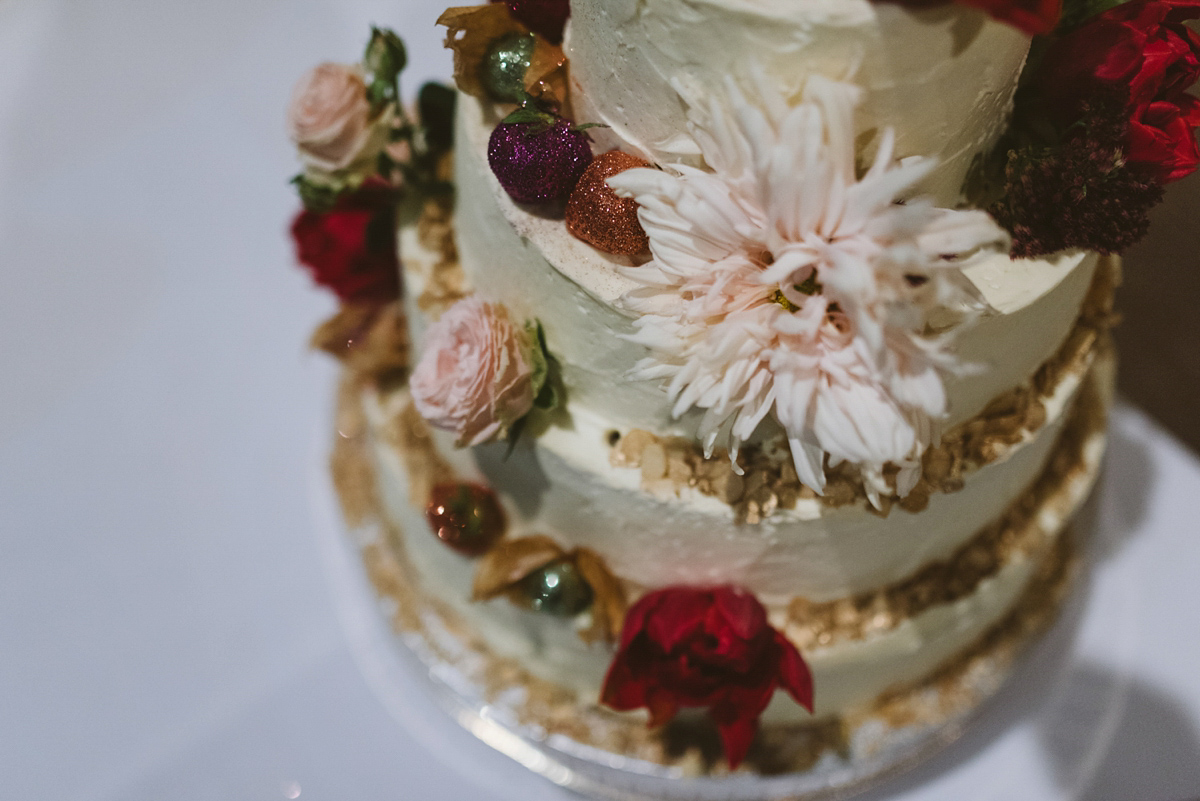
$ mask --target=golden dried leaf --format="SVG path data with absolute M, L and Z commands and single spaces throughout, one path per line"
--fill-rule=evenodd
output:
M 337 313 L 319 326 L 310 339 L 310 346 L 328 353 L 340 360 L 345 361 L 356 343 L 365 338 L 379 311 L 379 306 L 375 304 L 354 304 L 342 306 Z
M 577 569 L 593 591 L 592 626 L 579 634 L 588 644 L 602 639 L 612 642 L 619 640 L 627 609 L 627 601 L 623 585 L 618 578 L 611 573 L 602 557 L 590 549 L 581 547 L 574 552 L 573 556 Z
M 396 302 L 383 308 L 372 323 L 360 345 L 350 349 L 347 364 L 353 371 L 378 383 L 393 379 L 402 379 L 409 367 L 409 338 L 406 318 L 400 303 Z
M 572 118 L 569 102 L 568 60 L 560 46 L 551 44 L 538 36 L 530 65 L 525 76 L 525 87 L 527 92 L 545 106 L 555 108 L 561 117 Z
M 533 572 L 564 556 L 566 552 L 553 540 L 541 534 L 527 537 L 502 541 L 482 557 L 474 578 L 472 594 L 475 601 L 489 600 L 503 594 L 512 586 Z
M 454 51 L 454 78 L 459 90 L 476 97 L 487 98 L 487 92 L 482 80 L 483 64 L 490 46 L 497 39 L 511 33 L 528 33 L 528 29 L 513 18 L 504 2 L 479 6 L 450 8 L 439 17 L 437 24 L 446 26 L 448 30 L 444 46 Z

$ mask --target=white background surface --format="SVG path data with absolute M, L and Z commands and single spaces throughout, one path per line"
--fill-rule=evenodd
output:
M 319 59 L 355 60 L 371 20 L 398 28 L 411 46 L 410 82 L 450 72 L 433 20 L 443 3 L 420 0 L 300 2 L 296 0 L 0 0 L 0 482 L 0 799 L 136 800 L 187 799 L 560 799 L 568 797 L 450 726 L 416 693 L 407 698 L 400 726 L 362 680 L 339 622 L 323 560 L 327 491 L 310 486 L 330 406 L 332 367 L 302 347 L 312 326 L 334 307 L 293 264 L 284 230 L 297 205 L 286 179 L 296 170 L 280 121 L 292 82 Z M 1200 795 L 1200 646 L 1197 642 L 1200 464 L 1136 411 L 1121 409 L 1103 491 L 1097 576 L 1086 612 L 1062 631 L 1068 658 L 1044 650 L 980 727 L 946 754 L 869 798 L 1064 798 L 1076 795 L 1097 801 L 1173 801 Z M 1079 787 L 1078 731 L 1038 729 L 1032 722 L 1049 700 L 1081 707 L 1078 719 L 1112 727 L 1112 743 L 1086 793 Z M 986 762 L 997 784 L 962 783 Z M 1086 709 L 1099 698 L 1123 698 L 1124 708 Z

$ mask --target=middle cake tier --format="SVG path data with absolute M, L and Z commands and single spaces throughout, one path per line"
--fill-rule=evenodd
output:
M 516 319 L 539 319 L 545 328 L 549 347 L 561 363 L 573 410 L 592 411 L 614 426 L 644 429 L 658 435 L 695 436 L 702 414 L 694 410 L 677 419 L 672 415 L 672 400 L 660 382 L 630 380 L 629 373 L 648 350 L 632 341 L 635 315 L 626 308 L 622 299 L 639 285 L 621 272 L 632 267 L 630 260 L 606 254 L 573 237 L 561 221 L 514 203 L 496 180 L 487 162 L 488 139 L 496 120 L 488 105 L 461 95 L 456 160 L 458 258 L 467 281 L 482 299 L 504 304 Z M 949 428 L 980 414 L 995 398 L 1025 382 L 1064 345 L 1096 270 L 1097 255 L 1076 251 L 1036 260 L 1013 260 L 1004 255 L 989 257 L 963 271 L 988 310 L 980 320 L 959 334 L 954 350 L 960 361 L 977 368 L 944 378 L 949 410 L 942 428 Z M 402 247 L 415 281 L 422 282 L 418 244 L 411 230 Z M 928 320 L 936 328 L 955 323 L 952 310 L 944 320 Z M 423 321 L 413 320 L 414 336 L 420 342 Z M 770 419 L 764 422 L 763 439 L 773 433 Z

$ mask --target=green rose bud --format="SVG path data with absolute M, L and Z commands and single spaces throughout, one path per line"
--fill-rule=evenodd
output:
M 363 63 L 366 70 L 372 74 L 376 82 L 392 83 L 407 64 L 407 55 L 405 46 L 399 36 L 391 30 L 372 27 L 372 35 L 365 52 Z

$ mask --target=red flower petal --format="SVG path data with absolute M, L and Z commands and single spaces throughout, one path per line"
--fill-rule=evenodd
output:
M 793 698 L 797 702 L 811 713 L 814 711 L 814 684 L 811 670 L 794 645 L 782 633 L 776 633 L 776 641 L 780 647 L 779 676 L 780 684 Z
M 648 680 L 633 669 L 629 652 L 621 649 L 607 671 L 601 694 L 601 703 L 619 711 L 626 711 L 646 706 L 648 695 Z
M 740 718 L 724 723 L 717 724 L 723 742 L 726 759 L 731 769 L 736 769 L 744 760 L 757 732 L 758 723 L 757 716 L 752 718 Z
M 650 640 L 663 650 L 669 652 L 675 650 L 690 636 L 702 627 L 705 615 L 711 603 L 711 598 L 707 592 L 691 590 L 680 592 L 666 592 L 658 593 L 657 603 L 653 615 L 649 617 L 646 623 L 646 633 Z
M 767 628 L 767 619 L 765 611 L 761 604 L 751 595 L 742 590 L 729 587 L 720 587 L 712 592 L 714 609 L 723 617 L 732 633 L 744 640 L 754 639 Z

